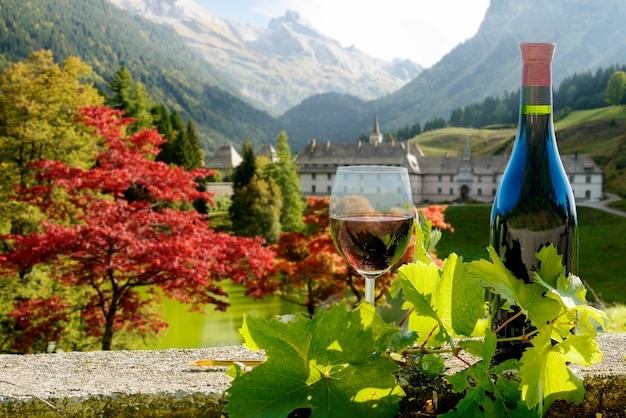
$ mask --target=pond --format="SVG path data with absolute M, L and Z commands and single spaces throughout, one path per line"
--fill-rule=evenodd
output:
M 228 299 L 231 305 L 226 312 L 215 311 L 212 306 L 208 306 L 208 314 L 188 311 L 189 306 L 166 298 L 163 299 L 164 313 L 164 321 L 170 325 L 165 335 L 158 344 L 159 349 L 174 348 L 196 348 L 239 345 L 244 341 L 239 332 L 243 321 L 243 313 L 256 311 L 267 318 L 271 316 L 305 311 L 294 304 L 283 301 L 279 298 L 267 296 L 260 300 L 245 296 L 243 287 L 234 285 L 228 281 L 221 286 L 229 295 Z
M 267 296 L 261 300 L 256 300 L 245 296 L 243 287 L 227 282 L 222 285 L 228 294 L 231 305 L 226 312 L 214 311 L 210 305 L 207 314 L 188 312 L 188 306 L 166 298 L 163 299 L 164 313 L 164 320 L 170 325 L 165 335 L 158 343 L 158 349 L 177 348 L 197 348 L 239 345 L 244 341 L 239 332 L 243 321 L 243 314 L 247 312 L 257 312 L 267 318 L 277 315 L 305 312 L 304 308 L 282 300 L 275 296 Z M 387 322 L 396 321 L 403 315 L 400 309 L 401 302 L 388 298 L 393 305 L 392 309 L 379 309 L 379 312 Z

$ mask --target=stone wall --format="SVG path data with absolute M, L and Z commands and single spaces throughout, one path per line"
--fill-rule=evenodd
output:
M 226 367 L 199 368 L 190 362 L 202 359 L 262 359 L 262 353 L 252 352 L 242 347 L 217 347 L 204 349 L 177 349 L 150 351 L 75 352 L 68 353 L 25 355 L 0 355 L 0 416 L 7 418 L 30 417 L 34 418 L 151 417 L 220 418 L 226 401 L 224 394 L 231 380 L 225 374 Z M 598 339 L 604 354 L 603 361 L 595 366 L 581 369 L 587 391 L 583 405 L 555 404 L 545 416 L 552 417 L 580 417 L 603 418 L 626 417 L 626 334 L 601 334 Z M 414 417 L 416 411 L 421 411 L 426 402 L 436 397 L 440 414 L 446 411 L 456 402 L 458 395 L 452 394 L 443 377 L 432 380 L 424 379 L 410 370 L 402 370 L 397 376 L 407 395 L 401 406 L 401 417 Z M 462 367 L 459 361 L 452 359 L 447 364 L 452 369 Z

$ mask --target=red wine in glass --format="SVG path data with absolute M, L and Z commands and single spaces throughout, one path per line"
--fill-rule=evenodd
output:
M 336 246 L 340 252 L 355 269 L 362 275 L 366 277 L 375 278 L 384 273 L 400 259 L 408 248 L 411 239 L 413 228 L 413 217 L 402 214 L 385 213 L 381 214 L 371 213 L 373 214 L 352 214 L 331 216 L 330 221 L 331 234 Z
M 394 166 L 343 166 L 337 168 L 333 184 L 329 210 L 330 214 L 330 232 L 336 247 L 341 254 L 365 279 L 365 300 L 374 305 L 374 279 L 384 273 L 400 259 L 408 247 L 412 236 L 414 223 L 414 205 L 409 174 L 407 168 Z

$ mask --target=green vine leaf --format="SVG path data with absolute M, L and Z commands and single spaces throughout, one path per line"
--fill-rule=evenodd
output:
M 493 292 L 504 298 L 512 305 L 516 305 L 537 327 L 548 323 L 558 316 L 561 311 L 558 301 L 542 296 L 546 291 L 544 284 L 536 282 L 527 284 L 516 278 L 504 265 L 493 248 L 489 246 L 488 250 L 491 262 L 483 259 L 468 263 L 468 271 L 485 286 L 491 288 Z
M 415 308 L 409 319 L 409 329 L 418 332 L 418 342 L 435 348 L 446 342 L 451 343 L 452 336 L 468 336 L 472 334 L 478 321 L 483 317 L 483 310 L 484 291 L 472 277 L 467 274 L 466 264 L 454 252 L 445 261 L 441 269 L 432 263 L 428 264 L 420 262 L 403 265 L 398 271 L 398 284 L 404 295 L 405 300 Z
M 580 362 L 584 365 L 589 365 L 601 360 L 601 353 L 595 339 L 588 336 L 573 336 L 562 342 L 555 345 L 551 344 L 552 326 L 547 326 L 532 339 L 532 347 L 526 350 L 521 359 L 519 374 L 521 381 L 522 399 L 524 399 L 528 408 L 538 407 L 540 411 L 547 410 L 555 399 L 561 399 L 571 402 L 582 402 L 584 398 L 584 389 L 581 375 L 577 372 L 568 367 L 568 362 Z
M 604 312 L 587 304 L 586 297 L 586 288 L 580 278 L 574 275 L 565 276 L 564 268 L 557 271 L 556 267 L 560 266 L 561 258 L 552 245 L 542 249 L 536 256 L 541 262 L 541 270 L 534 275 L 534 280 L 542 285 L 549 291 L 545 294 L 547 298 L 554 300 L 560 305 L 562 314 L 554 324 L 561 324 L 558 330 L 564 339 L 570 336 L 571 324 L 577 322 L 578 331 L 595 333 L 596 328 L 605 329 L 608 318 Z M 553 338 L 560 340 L 553 332 Z
M 458 346 L 483 360 L 456 374 L 447 376 L 446 380 L 453 385 L 453 392 L 465 392 L 465 396 L 453 410 L 442 416 L 446 418 L 461 417 L 535 417 L 540 416 L 537 408 L 529 408 L 521 399 L 520 384 L 510 371 L 519 369 L 519 364 L 517 360 L 511 359 L 490 368 L 491 360 L 495 352 L 497 343 L 496 335 L 492 333 L 487 333 L 484 339 L 461 340 Z
M 431 379 L 443 372 L 445 369 L 445 362 L 443 357 L 437 354 L 428 353 L 419 356 L 418 363 L 417 367 L 419 371 Z
M 231 418 L 248 417 L 285 417 L 295 409 L 311 408 L 311 417 L 349 416 L 386 417 L 395 415 L 398 411 L 398 404 L 404 394 L 392 373 L 397 369 L 397 365 L 381 355 L 399 332 L 396 326 L 385 323 L 377 314 L 371 305 L 364 303 L 350 312 L 343 303 L 310 319 L 304 316 L 298 316 L 293 320 L 284 322 L 277 318 L 268 320 L 258 315 L 245 315 L 242 331 L 246 347 L 254 349 L 263 348 L 266 352 L 267 360 L 249 372 L 238 376 L 228 390 L 229 402 L 225 409 Z

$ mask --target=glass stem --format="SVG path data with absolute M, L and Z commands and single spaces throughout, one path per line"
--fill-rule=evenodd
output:
M 375 302 L 374 294 L 375 292 L 375 279 L 373 278 L 365 278 L 365 300 L 374 306 Z

